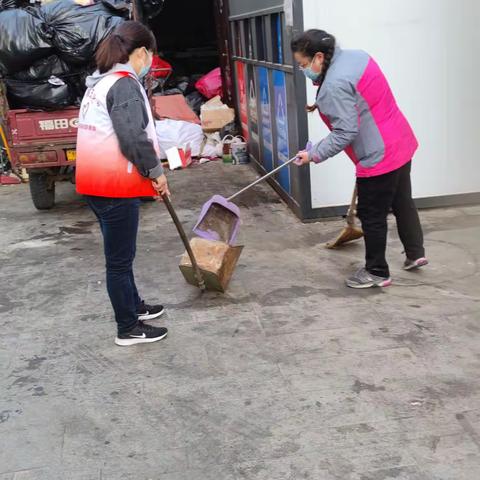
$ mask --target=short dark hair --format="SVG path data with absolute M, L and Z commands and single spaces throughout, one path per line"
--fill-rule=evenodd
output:
M 155 38 L 152 32 L 140 22 L 132 21 L 126 21 L 120 25 L 107 37 L 102 41 L 96 52 L 96 63 L 100 73 L 105 73 L 112 69 L 114 65 L 120 63 L 122 64 L 127 63 L 131 54 L 135 49 L 145 47 L 147 50 L 155 52 L 157 48 Z
M 311 29 L 304 32 L 293 39 L 291 43 L 291 48 L 293 52 L 298 52 L 308 57 L 312 58 L 316 53 L 320 52 L 324 54 L 327 54 L 335 49 L 336 44 L 336 40 L 334 36 L 323 30 L 315 29 Z

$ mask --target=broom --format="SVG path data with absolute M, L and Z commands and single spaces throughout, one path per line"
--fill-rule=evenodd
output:
M 363 237 L 363 232 L 361 228 L 355 225 L 356 208 L 357 194 L 357 186 L 355 183 L 354 193 L 353 191 L 352 200 L 347 213 L 346 220 L 347 223 L 340 233 L 333 241 L 326 243 L 326 248 L 330 249 L 334 249 L 346 243 L 359 239 Z

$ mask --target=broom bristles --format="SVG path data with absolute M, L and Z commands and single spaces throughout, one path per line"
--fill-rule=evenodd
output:
M 359 239 L 363 237 L 363 232 L 359 227 L 346 226 L 341 232 L 335 240 L 326 244 L 326 248 L 333 249 L 346 243 Z

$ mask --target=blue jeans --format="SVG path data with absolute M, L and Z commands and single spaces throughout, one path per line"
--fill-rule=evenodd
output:
M 133 271 L 133 263 L 136 251 L 136 242 L 138 229 L 140 200 L 136 198 L 113 198 L 85 196 L 86 201 L 97 217 L 103 235 L 106 264 L 106 277 L 107 289 L 114 312 L 119 334 L 123 334 L 134 328 L 138 321 L 137 313 L 141 302 L 135 283 Z

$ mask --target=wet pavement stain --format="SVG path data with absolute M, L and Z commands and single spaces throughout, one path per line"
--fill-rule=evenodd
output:
M 0 313 L 3 313 L 11 311 L 20 306 L 22 304 L 19 302 L 15 302 L 10 300 L 8 296 L 5 294 L 0 293 Z
M 476 444 L 477 447 L 480 451 L 480 435 L 470 422 L 467 417 L 466 414 L 462 413 L 458 413 L 455 417 L 465 431 L 470 437 L 472 441 Z
M 11 410 L 6 410 L 0 411 L 0 424 L 4 423 L 16 416 L 18 416 L 22 414 L 22 409 L 18 409 L 13 411 Z
M 59 227 L 60 234 L 79 235 L 91 234 L 91 231 L 84 228 L 72 227 Z
M 363 383 L 358 380 L 357 379 L 352 387 L 352 391 L 358 394 L 359 394 L 363 391 L 376 392 L 380 391 L 384 391 L 386 390 L 384 386 L 377 386 L 373 384 Z
M 406 472 L 408 475 L 407 467 L 395 467 L 391 468 L 385 469 L 365 474 L 360 475 L 360 480 L 386 480 L 398 478 L 409 478 L 404 476 Z M 396 460 L 400 461 L 402 457 L 398 457 L 390 459 L 390 461 Z
M 352 425 L 348 425 L 335 428 L 338 432 L 343 433 L 354 433 L 352 432 L 361 433 L 369 433 L 375 431 L 375 428 L 365 423 L 360 423 L 362 424 Z
M 436 452 L 438 446 L 441 440 L 441 437 L 437 436 L 433 436 L 435 437 L 432 437 L 431 446 L 431 450 L 434 452 Z
M 5 410 L 0 412 L 0 424 L 7 422 L 9 420 L 11 412 L 10 410 Z
M 411 330 L 403 334 L 394 335 L 390 338 L 400 343 L 409 343 L 417 345 L 424 343 L 426 338 L 422 331 L 417 329 L 418 330 Z
M 98 222 L 94 221 L 78 221 L 73 225 L 76 227 L 83 228 L 90 227 L 96 224 Z
M 202 296 L 198 295 L 196 298 L 184 301 L 179 303 L 166 305 L 169 310 L 179 310 L 190 311 L 188 310 L 199 311 L 206 310 L 211 308 L 232 305 L 240 305 L 252 303 L 257 300 L 256 295 L 252 294 L 236 298 L 208 293 Z
M 37 378 L 34 378 L 30 376 L 20 376 L 10 385 L 10 389 L 12 387 L 23 387 L 27 386 L 31 384 L 35 384 L 38 380 Z
M 47 395 L 43 387 L 41 386 L 36 386 L 32 389 L 29 390 L 34 392 L 33 393 L 32 396 L 37 397 L 45 396 Z
M 37 370 L 41 366 L 43 362 L 47 360 L 47 357 L 43 357 L 35 356 L 27 360 L 28 366 L 27 364 L 26 370 Z
M 31 242 L 40 241 L 48 242 L 49 241 L 56 241 L 57 244 L 64 239 L 72 235 L 88 235 L 92 234 L 90 227 L 96 222 L 84 222 L 80 225 L 77 224 L 81 222 L 77 222 L 74 226 L 64 226 L 58 227 L 58 232 L 53 233 L 51 232 L 43 232 L 26 239 L 21 239 L 18 243 L 24 243 L 31 244 Z

